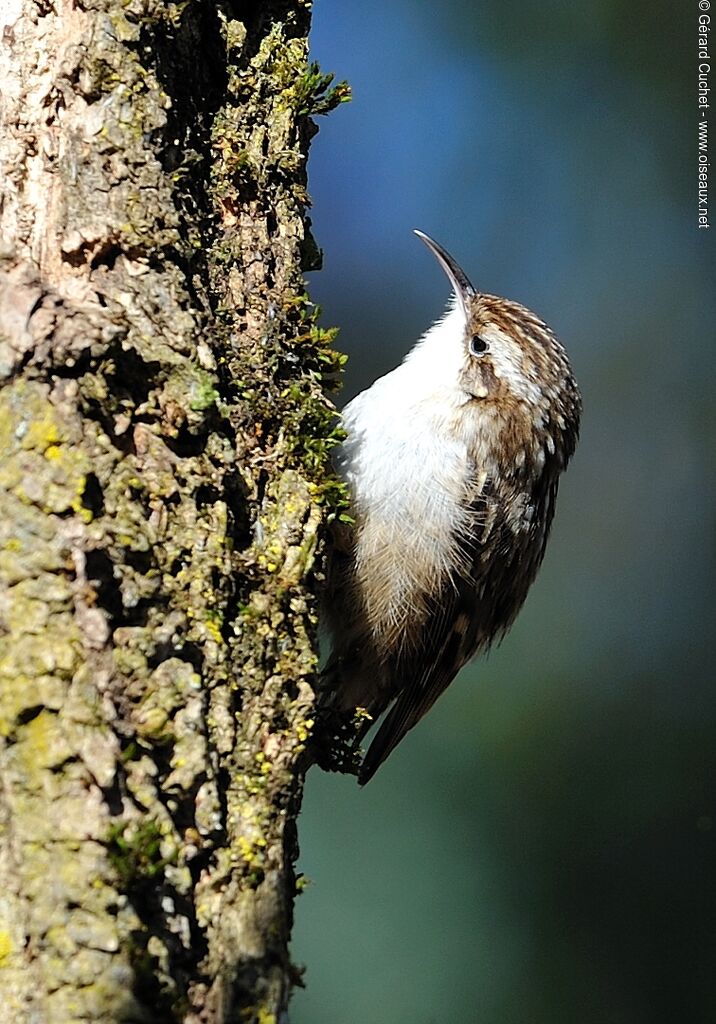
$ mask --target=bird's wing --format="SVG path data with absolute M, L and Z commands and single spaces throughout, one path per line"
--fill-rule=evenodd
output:
M 468 603 L 467 594 L 461 595 L 459 591 L 465 589 L 462 584 L 452 600 L 446 601 L 432 625 L 430 642 L 420 653 L 420 664 L 406 665 L 400 670 L 406 682 L 395 702 L 382 723 L 366 754 L 360 769 L 358 780 L 361 785 L 366 783 L 405 735 L 423 716 L 447 687 L 463 664 L 469 659 L 475 648 L 477 628 L 474 599 Z M 412 678 L 407 678 L 412 671 Z
M 488 634 L 484 613 L 490 609 L 482 607 L 485 584 L 482 553 L 503 526 L 491 481 L 477 472 L 471 475 L 472 483 L 465 496 L 466 507 L 470 512 L 474 528 L 461 538 L 461 558 L 434 601 L 417 650 L 399 653 L 389 670 L 393 684 L 391 688 L 397 697 L 375 735 L 362 764 L 358 780 L 360 784 L 365 784 L 405 735 L 431 707 L 462 667 L 472 656 Z
M 472 505 L 478 522 L 485 523 L 485 528 L 466 540 L 465 561 L 469 569 L 453 576 L 446 585 L 425 630 L 424 640 L 418 652 L 397 660 L 394 670 L 396 699 L 381 725 L 364 759 L 359 775 L 359 783 L 365 784 L 405 735 L 431 707 L 462 667 L 479 651 L 500 637 L 509 628 L 524 600 L 542 559 L 553 512 L 557 483 L 555 478 L 541 482 L 535 494 L 537 530 L 516 537 L 508 526 L 504 514 L 505 505 L 493 494 L 489 481 Z

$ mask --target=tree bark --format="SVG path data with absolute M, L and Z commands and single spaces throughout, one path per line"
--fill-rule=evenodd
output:
M 323 528 L 341 498 L 327 464 L 336 436 L 333 408 L 324 395 L 341 362 L 304 291 L 301 271 L 315 264 L 316 251 L 307 228 L 306 160 L 314 112 L 324 112 L 346 96 L 306 61 L 310 3 L 119 0 L 3 0 L 0 10 L 0 180 L 4 182 L 0 224 L 0 1004 L 14 1024 L 93 1022 L 278 1022 L 296 977 L 287 953 L 295 885 L 296 821 L 315 706 L 315 579 Z

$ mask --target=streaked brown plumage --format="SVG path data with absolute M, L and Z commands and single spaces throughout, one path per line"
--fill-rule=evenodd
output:
M 374 720 L 392 704 L 363 761 L 358 780 L 363 784 L 432 705 L 465 663 L 504 634 L 515 618 L 542 561 L 554 511 L 558 480 L 575 449 L 582 401 L 564 350 L 545 323 L 520 304 L 477 292 L 451 257 L 435 242 L 418 232 L 449 275 L 456 297 L 455 306 L 415 347 L 401 365 L 354 399 L 343 412 L 347 435 L 340 466 L 352 492 L 355 527 L 337 537 L 330 563 L 327 613 L 335 648 L 325 674 L 335 705 L 347 712 L 362 706 Z

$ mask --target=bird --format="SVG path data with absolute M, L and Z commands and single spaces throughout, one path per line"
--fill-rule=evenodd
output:
M 365 784 L 400 742 L 434 704 L 464 665 L 503 637 L 516 618 L 542 562 L 554 514 L 559 479 L 576 449 L 583 404 L 565 349 L 542 319 L 517 302 L 478 291 L 452 256 L 426 233 L 414 230 L 446 272 L 453 294 L 445 314 L 424 333 L 398 367 L 380 378 L 346 405 L 342 417 L 344 436 L 335 465 L 350 494 L 350 522 L 336 525 L 328 561 L 325 608 L 333 648 L 323 675 L 332 706 L 360 723 L 361 735 L 384 715 L 358 770 L 358 783 Z

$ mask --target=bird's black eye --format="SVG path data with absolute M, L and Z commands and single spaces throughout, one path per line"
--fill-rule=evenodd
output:
M 470 341 L 469 348 L 471 354 L 477 356 L 481 355 L 487 352 L 489 348 L 487 341 L 486 341 L 478 335 L 473 335 Z

